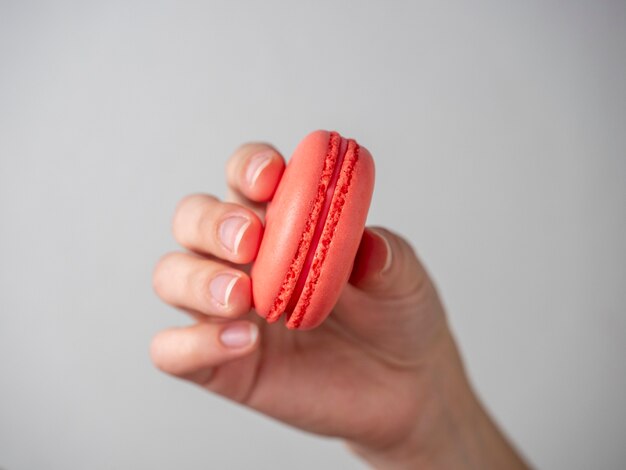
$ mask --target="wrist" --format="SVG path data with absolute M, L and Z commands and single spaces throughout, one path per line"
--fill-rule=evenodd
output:
M 448 331 L 444 338 L 429 354 L 429 359 L 417 373 L 421 389 L 426 391 L 427 399 L 413 427 L 393 444 L 380 447 L 349 442 L 350 449 L 366 461 L 374 468 L 394 469 L 417 468 L 499 468 L 523 469 L 527 468 L 481 405 L 468 380 L 452 336 Z
M 465 375 L 461 361 L 450 332 L 446 326 L 445 331 L 425 354 L 425 359 L 415 373 L 415 379 L 418 384 L 416 388 L 421 392 L 420 409 L 412 426 L 392 443 L 385 443 L 381 446 L 370 443 L 349 443 L 349 448 L 375 468 L 394 469 L 451 467 L 442 462 L 450 455 L 451 437 L 465 429 L 470 416 L 475 413 L 476 401 Z

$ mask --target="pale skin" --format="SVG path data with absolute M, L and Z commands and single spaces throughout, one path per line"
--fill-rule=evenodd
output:
M 366 228 L 350 279 L 331 315 L 316 330 L 292 332 L 281 321 L 269 325 L 251 309 L 252 298 L 249 267 L 256 255 L 261 238 L 264 211 L 286 166 L 280 153 L 268 144 L 252 143 L 239 147 L 227 163 L 228 203 L 209 195 L 191 195 L 180 202 L 173 217 L 174 238 L 188 251 L 166 254 L 156 266 L 153 279 L 155 291 L 164 301 L 188 313 L 194 321 L 193 325 L 161 331 L 152 341 L 151 357 L 158 368 L 300 429 L 342 439 L 352 451 L 374 468 L 524 469 L 528 467 L 484 409 L 469 383 L 434 284 L 408 243 L 397 234 L 382 228 Z

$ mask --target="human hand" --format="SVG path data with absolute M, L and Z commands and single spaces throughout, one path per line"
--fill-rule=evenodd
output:
M 267 144 L 248 144 L 239 148 L 227 163 L 228 203 L 207 195 L 193 195 L 182 200 L 176 211 L 173 223 L 174 237 L 189 252 L 167 254 L 157 265 L 153 278 L 155 291 L 165 301 L 189 313 L 196 322 L 190 326 L 165 330 L 154 337 L 150 351 L 154 362 L 160 369 L 306 431 L 342 438 L 357 453 L 373 465 L 388 468 L 405 468 L 419 464 L 450 467 L 525 468 L 481 407 L 469 385 L 433 283 L 408 243 L 387 229 L 369 228 L 364 232 L 350 280 L 333 311 L 321 326 L 311 331 L 291 331 L 279 323 L 269 325 L 251 310 L 251 288 L 248 269 L 258 250 L 266 201 L 270 200 L 284 170 L 284 160 L 277 151 Z

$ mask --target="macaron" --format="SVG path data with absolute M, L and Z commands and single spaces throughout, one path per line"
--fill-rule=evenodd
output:
M 251 271 L 254 310 L 269 322 L 275 322 L 283 316 L 288 329 L 309 329 L 320 325 L 331 312 L 349 278 L 363 232 L 374 187 L 374 164 L 371 154 L 354 140 L 345 138 L 335 132 L 318 130 L 309 134 L 299 143 L 290 160 L 266 212 L 265 228 L 258 254 Z

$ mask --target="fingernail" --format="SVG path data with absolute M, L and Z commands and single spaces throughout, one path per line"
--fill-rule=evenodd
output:
M 220 340 L 223 344 L 225 346 L 229 348 L 242 348 L 250 345 L 254 343 L 258 335 L 258 329 L 256 325 L 248 322 L 244 323 L 240 322 L 241 323 L 234 323 L 223 329 L 220 335 Z
M 228 306 L 229 298 L 233 288 L 239 278 L 238 276 L 228 273 L 222 273 L 214 277 L 209 284 L 209 289 L 212 297 L 223 306 Z
M 245 175 L 246 180 L 247 184 L 251 187 L 256 183 L 256 181 L 262 172 L 270 163 L 274 153 L 273 151 L 269 150 L 257 154 L 251 157 L 248 163 Z
M 373 234 L 383 242 L 385 246 L 386 252 L 385 262 L 381 271 L 379 273 L 384 274 L 390 269 L 392 262 L 392 250 L 389 242 L 385 235 L 381 232 L 374 228 L 369 228 L 370 232 Z
M 250 224 L 250 221 L 244 217 L 240 216 L 230 216 L 221 223 L 219 231 L 219 236 L 222 243 L 226 248 L 234 254 L 236 254 L 243 235 Z

